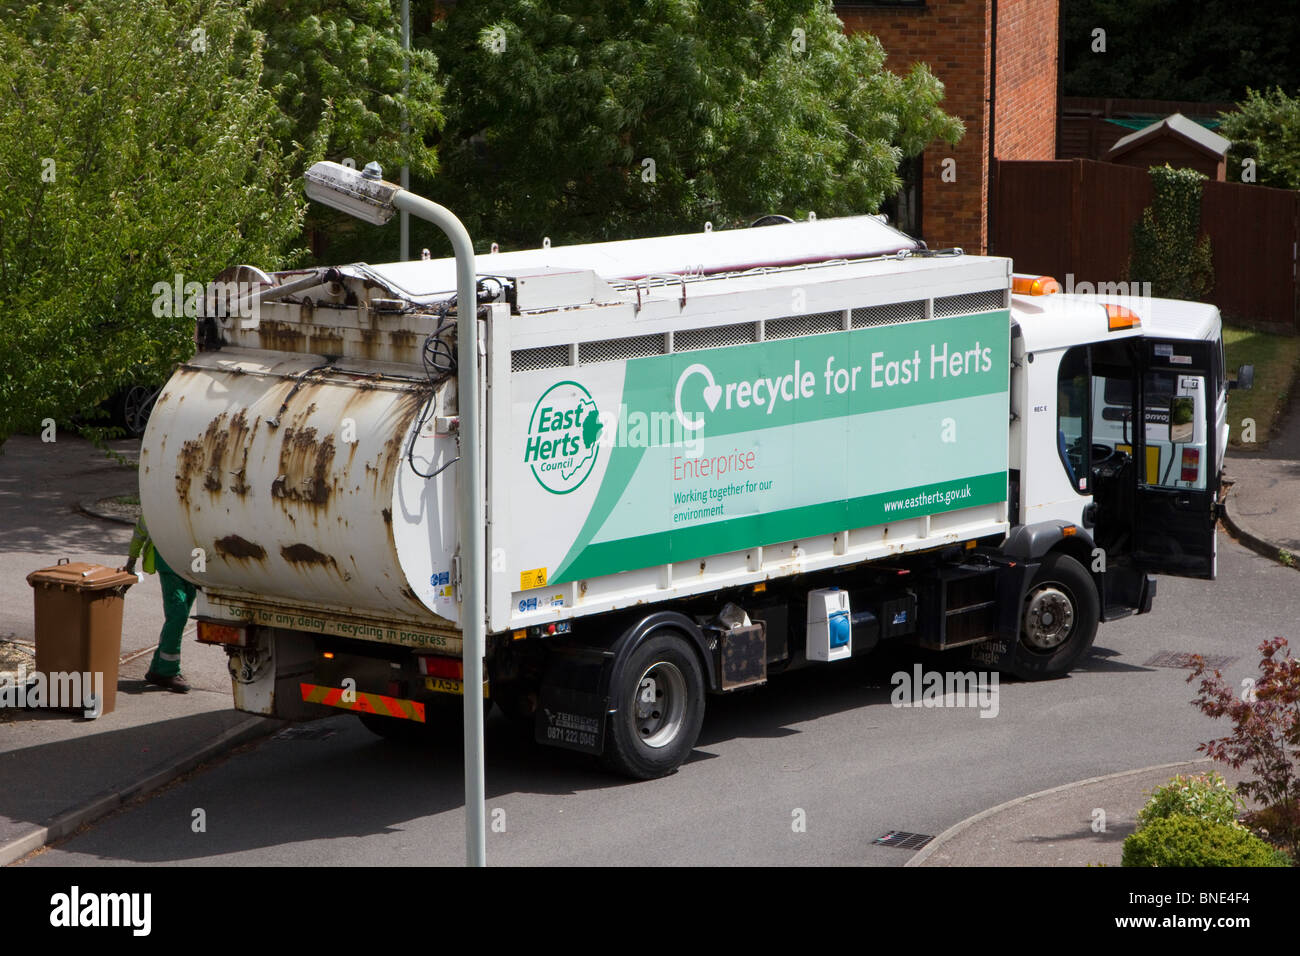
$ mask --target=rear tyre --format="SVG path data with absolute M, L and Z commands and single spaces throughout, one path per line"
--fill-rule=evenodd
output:
M 705 685 L 702 667 L 693 647 L 676 632 L 654 635 L 634 650 L 626 662 L 618 686 L 613 689 L 617 713 L 610 715 L 603 761 L 608 768 L 636 779 L 651 779 L 673 773 L 689 755 L 697 740 L 703 722 Z
M 1028 680 L 1052 679 L 1068 674 L 1089 651 L 1095 638 L 1100 616 L 1099 598 L 1091 576 L 1075 558 L 1061 553 L 1051 553 L 1044 558 L 1022 607 L 1019 637 L 1006 670 L 1016 676 Z

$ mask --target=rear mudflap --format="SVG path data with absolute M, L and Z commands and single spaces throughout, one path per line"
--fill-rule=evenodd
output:
M 610 703 L 607 688 L 614 657 L 612 652 L 601 648 L 575 646 L 553 648 L 541 685 L 539 705 L 535 717 L 534 731 L 537 743 L 599 755 L 603 752 L 605 732 Z

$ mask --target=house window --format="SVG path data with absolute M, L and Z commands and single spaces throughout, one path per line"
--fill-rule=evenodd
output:
M 881 206 L 881 211 L 887 215 L 890 223 L 903 232 L 915 238 L 920 238 L 922 234 L 921 205 L 921 196 L 922 156 L 918 155 L 909 159 L 905 159 L 899 164 L 898 173 L 903 184 L 897 194 L 886 199 Z

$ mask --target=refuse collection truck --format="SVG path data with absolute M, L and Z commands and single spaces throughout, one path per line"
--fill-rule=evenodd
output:
M 242 266 L 219 278 L 256 288 L 256 316 L 202 315 L 195 352 L 159 394 L 140 453 L 141 502 L 157 547 L 198 587 L 198 640 L 226 646 L 237 708 L 294 720 L 351 710 L 381 735 L 435 720 L 436 703 L 470 692 L 532 726 L 538 743 L 599 754 L 612 769 L 643 779 L 674 771 L 695 745 L 708 696 L 751 688 L 788 669 L 845 662 L 894 641 L 950 652 L 955 667 L 985 666 L 1030 679 L 1064 676 L 1089 651 L 1099 623 L 1151 610 L 1158 572 L 1214 577 L 1218 476 L 1227 436 L 1219 313 L 1208 304 L 1037 294 L 1046 283 L 1014 276 L 1009 259 L 932 250 L 871 216 L 479 255 L 477 303 L 456 302 L 454 261 L 441 259 L 264 274 Z M 485 457 L 486 567 L 462 566 L 457 460 L 474 441 Z M 461 624 L 482 614 L 487 633 L 484 687 L 463 687 Z M 461 361 L 479 362 L 479 434 L 462 432 L 455 371 Z M 480 322 L 480 355 L 457 355 L 455 325 Z M 486 606 L 464 607 L 460 585 L 468 573 L 485 575 Z

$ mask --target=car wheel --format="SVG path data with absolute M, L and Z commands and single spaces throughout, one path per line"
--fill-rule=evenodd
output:
M 129 435 L 137 438 L 142 436 L 146 429 L 148 420 L 161 389 L 157 386 L 147 385 L 135 385 L 128 388 L 122 400 L 122 413 L 123 423 Z

